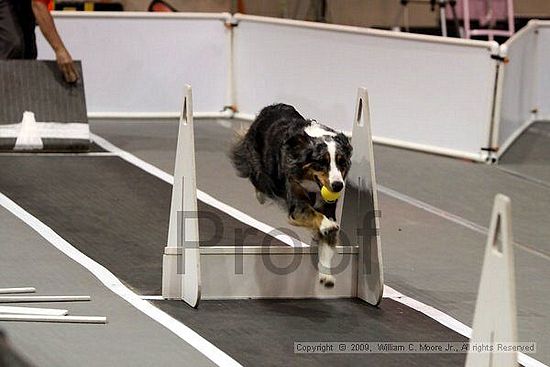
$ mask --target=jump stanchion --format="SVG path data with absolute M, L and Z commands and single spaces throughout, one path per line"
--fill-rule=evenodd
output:
M 514 262 L 512 229 L 511 224 L 511 201 L 506 195 L 498 194 L 495 199 L 485 253 L 474 317 L 472 332 L 470 343 L 517 343 L 517 338 Z M 517 367 L 517 353 L 481 353 L 470 350 L 466 360 L 466 367 L 496 366 L 503 367 Z
M 163 269 L 162 296 L 167 299 L 182 299 L 193 307 L 197 306 L 201 297 L 200 256 L 198 218 L 195 165 L 192 89 L 190 85 L 185 85 L 182 107 L 180 116 L 177 148 L 175 162 L 174 182 L 172 194 L 168 239 L 163 258 Z
M 382 301 L 384 283 L 383 276 L 383 267 L 379 226 L 380 211 L 379 210 L 374 162 L 374 153 L 370 117 L 370 112 L 368 94 L 366 88 L 358 88 L 355 119 L 352 132 L 352 144 L 353 148 L 352 165 L 348 177 L 343 203 L 341 224 L 342 232 L 349 236 L 352 244 L 357 244 L 359 252 L 357 259 L 357 297 L 358 297 L 373 305 L 377 305 Z
M 265 234 L 260 243 L 245 246 L 238 242 L 238 235 L 232 241 L 226 238 L 219 243 L 200 247 L 197 214 L 197 202 L 191 88 L 186 86 L 179 127 L 177 151 L 167 245 L 164 250 L 163 267 L 162 296 L 166 299 L 181 299 L 196 308 L 201 299 L 296 298 L 343 298 L 358 297 L 373 305 L 378 305 L 382 297 L 383 283 L 381 250 L 378 232 L 378 206 L 367 92 L 364 88 L 359 88 L 352 143 L 354 150 L 347 188 L 338 208 L 342 218 L 342 238 L 348 238 L 336 247 L 332 263 L 335 286 L 329 289 L 318 282 L 318 251 L 316 246 L 309 246 L 296 239 L 296 246 L 268 246 L 281 232 Z M 247 233 L 247 225 L 243 222 L 243 234 Z

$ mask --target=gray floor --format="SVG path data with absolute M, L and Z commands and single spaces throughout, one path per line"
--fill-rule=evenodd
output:
M 6 332 L 14 347 L 33 364 L 40 367 L 109 366 L 181 366 L 183 362 L 195 366 L 214 366 L 209 360 L 184 341 L 109 290 L 84 268 L 60 252 L 25 224 L 0 206 L 0 271 L 1 287 L 34 286 L 40 295 L 91 295 L 92 302 L 27 304 L 27 306 L 59 308 L 68 309 L 72 315 L 108 316 L 108 325 L 96 325 L 6 322 L 0 323 L 0 328 Z M 20 270 L 27 269 L 27 273 Z
M 550 121 L 539 121 L 534 123 L 523 133 L 521 138 L 512 145 L 508 151 L 504 153 L 500 160 L 500 167 L 523 177 L 534 182 L 550 187 Z
M 542 362 L 550 363 L 550 318 L 547 312 L 550 307 L 550 225 L 550 189 L 536 182 L 503 171 L 497 167 L 376 145 L 377 175 L 381 184 L 483 226 L 488 226 L 494 194 L 501 192 L 512 197 L 515 240 L 522 245 L 515 248 L 519 336 L 522 341 L 536 340 L 538 344 L 538 352 L 534 357 Z M 484 235 L 386 195 L 381 195 L 383 249 L 385 264 L 385 277 L 387 284 L 406 294 L 443 311 L 467 324 L 471 324 L 485 241 Z M 286 227 L 286 219 L 277 207 L 257 205 L 252 193 L 243 198 L 242 186 L 248 183 L 235 177 L 225 154 L 232 133 L 225 121 L 196 120 L 197 175 L 199 189 L 275 227 Z M 92 123 L 92 131 L 169 173 L 173 171 L 177 126 L 175 122 L 119 123 L 97 121 Z M 305 240 L 308 234 L 301 233 Z
M 160 293 L 161 256 L 166 239 L 171 185 L 116 156 L 38 155 L 0 155 L 0 166 L 3 170 L 0 179 L 0 191 L 16 202 L 83 253 L 104 266 L 135 291 Z M 202 301 L 197 311 L 180 301 L 159 301 L 155 303 L 172 316 L 189 326 L 246 366 L 268 366 L 294 365 L 316 367 L 322 362 L 335 366 L 363 366 L 376 365 L 401 367 L 404 363 L 410 366 L 464 366 L 465 355 L 414 354 L 402 355 L 317 355 L 292 353 L 293 341 L 325 339 L 328 335 L 332 340 L 361 341 L 401 341 L 405 340 L 464 341 L 468 339 L 419 312 L 390 299 L 385 299 L 381 308 L 374 308 L 357 299 L 333 300 L 270 300 Z M 199 202 L 199 214 L 209 211 L 220 219 L 225 235 L 216 240 L 216 245 L 231 244 L 236 228 L 243 229 L 245 225 Z M 203 239 L 213 238 L 212 226 L 203 227 L 199 219 L 199 230 Z M 248 236 L 243 242 L 255 245 L 263 241 L 262 236 Z M 241 195 L 250 191 L 249 185 L 231 186 L 240 189 Z M 60 272 L 64 271 L 63 265 L 55 267 Z M 132 339 L 123 341 L 132 345 Z

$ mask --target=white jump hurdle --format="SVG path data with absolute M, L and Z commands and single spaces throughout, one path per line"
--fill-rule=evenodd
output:
M 196 308 L 201 299 L 280 298 L 323 298 L 358 297 L 373 305 L 378 305 L 382 298 L 383 285 L 381 248 L 378 230 L 378 208 L 367 89 L 359 88 L 352 143 L 354 150 L 352 166 L 342 206 L 338 209 L 342 218 L 342 231 L 351 234 L 349 246 L 337 246 L 332 266 L 336 285 L 332 288 L 326 288 L 318 282 L 317 265 L 317 247 L 263 246 L 235 246 L 231 244 L 221 244 L 211 247 L 200 246 L 198 220 L 180 213 L 197 213 L 197 204 L 191 86 L 186 86 L 180 119 L 168 239 L 163 258 L 162 296 L 166 299 L 181 299 Z
M 473 323 L 471 343 L 482 343 L 486 344 L 503 343 L 517 343 L 517 337 L 515 287 L 515 280 L 513 246 L 511 219 L 511 207 L 510 198 L 499 193 L 495 199 L 485 253 Z M 481 353 L 470 350 L 466 360 L 466 367 L 483 367 L 487 366 L 512 367 L 517 366 L 517 353 Z

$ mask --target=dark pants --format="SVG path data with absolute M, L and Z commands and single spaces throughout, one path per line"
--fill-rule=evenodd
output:
M 37 55 L 36 43 L 34 30 L 35 26 L 33 13 L 30 0 L 17 0 L 13 3 L 8 0 L 0 0 L 0 60 L 5 59 L 36 59 Z

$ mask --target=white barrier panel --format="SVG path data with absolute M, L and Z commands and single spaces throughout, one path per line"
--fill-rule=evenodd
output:
M 486 157 L 481 149 L 489 144 L 489 139 L 497 61 L 491 58 L 492 53 L 498 54 L 498 45 L 493 42 L 470 41 L 437 37 L 404 34 L 360 28 L 311 23 L 241 15 L 235 15 L 239 22 L 234 31 L 234 58 L 235 102 L 243 116 L 256 114 L 263 106 L 277 102 L 286 102 L 294 105 L 308 117 L 315 118 L 340 130 L 351 131 L 354 94 L 357 85 L 366 85 L 371 98 L 375 141 L 444 154 L 482 160 Z
M 513 142 L 531 123 L 537 120 L 550 120 L 550 22 L 531 21 L 528 25 L 507 41 L 501 48 L 501 54 L 508 56 L 509 61 L 504 68 L 502 91 L 502 98 L 499 102 L 500 106 L 500 120 L 498 130 L 498 156 L 502 155 Z
M 54 12 L 55 21 L 62 38 L 73 58 L 82 60 L 88 111 L 91 116 L 102 116 L 179 115 L 181 84 L 193 84 L 197 101 L 196 112 L 218 112 L 227 104 L 228 67 L 230 54 L 229 29 L 223 25 L 231 17 L 227 13 L 183 13 L 173 14 Z M 39 59 L 53 59 L 54 55 L 41 33 L 37 31 Z
M 537 98 L 538 118 L 545 120 L 550 120 L 550 21 L 538 21 L 536 22 L 538 33 L 537 64 L 538 72 L 538 86 L 536 94 Z

